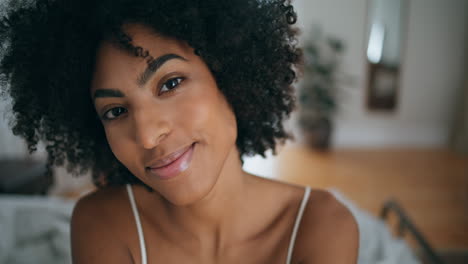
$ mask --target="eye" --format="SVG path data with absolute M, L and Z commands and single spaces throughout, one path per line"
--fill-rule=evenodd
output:
M 127 109 L 126 109 L 122 107 L 115 107 L 109 110 L 104 113 L 103 118 L 105 120 L 111 120 L 115 119 L 121 115 L 127 112 Z
M 175 77 L 177 78 L 172 78 L 165 82 L 161 88 L 160 91 L 160 93 L 163 93 L 168 92 L 176 88 L 184 79 L 185 78 L 179 77 Z

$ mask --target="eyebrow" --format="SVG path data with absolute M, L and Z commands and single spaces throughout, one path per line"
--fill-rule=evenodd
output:
M 140 76 L 137 81 L 139 86 L 143 86 L 151 77 L 163 64 L 172 59 L 177 59 L 185 61 L 187 61 L 188 60 L 183 57 L 178 55 L 170 53 L 171 54 L 166 54 L 159 57 L 149 62 L 148 66 L 145 70 Z
M 147 82 L 156 71 L 161 67 L 168 61 L 173 59 L 177 59 L 185 61 L 189 61 L 183 57 L 176 54 L 170 53 L 171 54 L 166 54 L 159 57 L 149 62 L 147 67 L 143 73 L 137 78 L 137 83 L 140 87 L 147 83 Z M 119 90 L 106 88 L 107 89 L 96 89 L 93 95 L 93 101 L 97 98 L 112 97 L 125 97 L 125 94 Z
M 112 97 L 125 97 L 125 96 L 121 91 L 114 89 L 96 89 L 93 96 L 93 100 L 97 99 L 95 98 Z

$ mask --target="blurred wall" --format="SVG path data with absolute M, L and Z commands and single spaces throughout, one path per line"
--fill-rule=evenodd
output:
M 456 119 L 453 126 L 452 144 L 452 148 L 458 152 L 463 153 L 468 155 L 468 70 L 467 68 L 465 78 L 466 78 L 465 85 L 460 90 L 460 94 L 458 102 L 457 107 Z M 466 61 L 468 66 L 468 55 Z M 468 46 L 466 48 L 468 51 Z
M 9 111 L 10 105 L 8 101 L 0 99 L 0 159 L 5 158 L 12 158 L 23 157 L 27 154 L 27 150 L 26 145 L 20 138 L 13 135 L 10 126 L 8 125 L 9 117 L 11 116 L 11 112 Z
M 367 76 L 365 55 L 367 34 L 367 0 L 294 0 L 299 19 L 299 24 L 303 32 L 302 41 L 306 39 L 312 25 L 317 24 L 321 25 L 324 32 L 344 39 L 347 49 L 341 69 L 355 79 L 354 83 L 345 87 L 341 104 L 341 110 L 336 118 L 335 145 L 341 147 L 420 146 L 445 146 L 449 143 L 450 128 L 453 121 L 457 91 L 463 83 L 464 69 L 463 55 L 466 51 L 467 20 L 468 0 L 408 0 L 406 36 L 402 46 L 402 73 L 400 79 L 401 84 L 396 112 L 390 113 L 369 112 L 365 105 Z

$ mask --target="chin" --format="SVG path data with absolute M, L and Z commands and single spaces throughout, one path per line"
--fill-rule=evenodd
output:
M 217 181 L 217 177 L 207 177 L 202 181 L 198 181 L 192 182 L 188 184 L 176 186 L 172 186 L 172 188 L 164 189 L 159 192 L 167 201 L 176 206 L 189 206 L 201 201 L 211 193 Z
M 155 188 L 165 199 L 174 205 L 179 206 L 189 206 L 201 202 L 211 196 L 215 189 L 215 187 L 220 179 L 223 170 L 230 155 L 238 156 L 236 151 L 232 153 L 229 152 L 225 154 L 223 159 L 217 160 L 216 162 L 210 161 L 205 161 L 197 156 L 195 156 L 194 163 L 192 163 L 193 167 L 188 170 L 185 175 L 182 175 L 173 181 L 164 182 L 163 185 L 157 184 L 159 188 Z M 233 149 L 237 150 L 234 145 Z M 211 168 L 208 172 L 207 168 Z
M 210 194 L 214 188 L 218 180 L 220 170 L 215 169 L 210 172 L 205 172 L 208 166 L 199 164 L 196 158 L 192 164 L 193 166 L 186 171 L 174 178 L 169 180 L 159 180 L 153 177 L 144 176 L 142 180 L 166 200 L 176 206 L 190 206 L 202 200 Z

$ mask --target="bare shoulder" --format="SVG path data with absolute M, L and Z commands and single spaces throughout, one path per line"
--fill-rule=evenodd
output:
M 356 220 L 350 211 L 329 192 L 324 190 L 314 189 L 311 193 L 301 222 L 301 226 L 299 230 L 295 252 L 295 256 L 296 262 L 305 263 L 334 263 L 353 264 L 357 263 L 359 243 L 359 232 Z
M 133 260 L 124 240 L 124 234 L 118 231 L 122 223 L 122 214 L 124 209 L 120 206 L 123 196 L 122 194 L 123 188 L 119 187 L 112 187 L 98 190 L 81 198 L 77 203 L 73 211 L 71 223 L 71 235 L 72 257 L 74 264 L 87 263 L 132 263 Z

